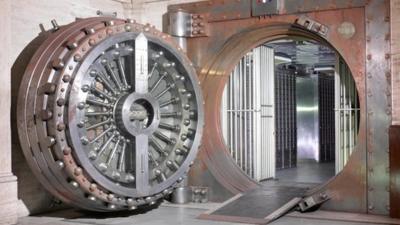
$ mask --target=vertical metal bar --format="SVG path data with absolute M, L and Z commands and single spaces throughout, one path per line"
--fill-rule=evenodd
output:
M 243 169 L 243 165 L 242 161 L 243 157 L 242 150 L 242 131 L 241 114 L 242 104 L 241 100 L 242 100 L 240 96 L 242 95 L 242 77 L 244 72 L 245 66 L 243 61 L 242 59 L 241 65 L 241 69 L 239 73 L 239 78 L 238 82 L 239 86 L 239 91 L 237 92 L 238 102 L 238 138 L 239 160 L 239 164 L 242 169 Z
M 234 74 L 236 70 L 237 66 L 236 66 L 234 70 L 232 72 L 229 79 L 229 105 L 228 109 L 229 111 L 227 112 L 229 116 L 229 123 L 230 127 L 229 132 L 229 148 L 231 155 L 235 157 L 237 156 L 234 156 L 233 151 L 234 146 L 233 145 L 233 117 L 232 119 L 233 112 L 231 111 L 233 108 L 233 96 L 232 94 Z
M 259 113 L 257 112 L 252 112 L 251 116 L 252 118 L 252 128 L 254 131 L 252 134 L 252 158 L 251 160 L 255 163 L 252 170 L 253 176 L 258 180 L 262 179 L 260 178 L 258 168 L 260 167 L 260 163 L 261 163 L 258 157 L 257 156 L 259 150 L 257 147 L 257 143 L 259 139 L 260 134 L 258 128 L 259 124 L 256 124 L 257 117 Z M 259 91 L 257 87 L 257 82 L 259 71 L 260 58 L 259 57 L 259 49 L 256 49 L 253 51 L 254 55 L 253 69 L 252 86 L 252 108 L 254 109 L 258 109 L 259 107 L 256 100 L 257 99 L 257 95 L 259 95 Z
M 248 163 L 247 158 L 248 160 L 247 137 L 248 133 L 247 126 L 247 109 L 248 111 L 247 102 L 247 85 L 249 77 L 250 73 L 251 75 L 251 69 L 250 62 L 251 57 L 250 55 L 246 55 L 246 68 L 247 72 L 244 78 L 244 80 L 243 85 L 244 83 L 243 90 L 243 105 L 245 110 L 243 114 L 244 126 L 244 165 L 245 171 L 248 175 Z
M 234 130 L 235 149 L 236 163 L 239 165 L 238 145 L 239 141 L 238 132 L 238 111 L 237 113 L 238 108 L 237 95 L 239 87 L 238 84 L 239 79 L 239 75 L 241 68 L 241 60 L 239 63 L 239 67 L 235 74 L 234 82 L 234 89 L 235 91 L 233 92 L 234 100 L 234 113 L 235 131 Z
M 334 75 L 334 79 L 335 85 L 334 89 L 335 101 L 335 144 L 335 170 L 336 174 L 340 172 L 341 168 L 340 166 L 341 158 L 341 146 L 340 141 L 341 143 L 340 118 L 340 111 L 338 110 L 340 107 L 340 65 L 339 58 L 336 54 L 336 59 Z
M 227 145 L 229 145 L 228 138 L 228 131 L 227 116 L 228 118 L 227 101 L 228 96 L 227 94 L 229 86 L 230 85 L 225 85 L 222 96 L 221 101 L 220 115 L 221 117 L 221 127 L 223 135 L 224 141 Z

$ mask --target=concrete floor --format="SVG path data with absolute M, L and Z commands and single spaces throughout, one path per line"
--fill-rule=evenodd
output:
M 237 223 L 218 222 L 196 219 L 197 216 L 206 211 L 208 207 L 217 205 L 213 204 L 184 205 L 180 206 L 168 204 L 163 204 L 158 208 L 147 213 L 143 214 L 118 216 L 106 218 L 100 214 L 96 215 L 86 215 L 76 211 L 70 210 L 49 214 L 36 216 L 24 217 L 19 219 L 19 225 L 131 225 L 133 224 L 148 225 L 225 225 L 232 224 L 241 225 Z M 358 223 L 334 221 L 288 217 L 283 217 L 270 224 L 275 225 L 360 225 L 365 223 Z
M 296 168 L 284 169 L 276 171 L 276 178 L 280 181 L 287 181 L 301 183 L 313 183 L 318 184 L 323 183 L 327 181 L 335 175 L 335 162 L 329 163 L 319 163 L 313 160 L 299 160 Z
M 175 205 L 168 203 L 163 203 L 160 207 L 144 214 L 123 214 L 103 216 L 105 214 L 85 214 L 81 212 L 72 210 L 68 210 L 42 215 L 19 218 L 19 225 L 111 225 L 129 225 L 133 224 L 154 225 L 180 224 L 185 225 L 209 225 L 240 224 L 236 223 L 219 222 L 195 219 L 201 214 L 208 210 L 216 208 L 221 204 L 217 203 L 195 204 L 179 205 Z M 311 161 L 300 161 L 297 168 L 281 170 L 277 171 L 277 180 L 263 182 L 264 185 L 283 185 L 289 182 L 294 183 L 298 186 L 323 183 L 334 176 L 334 163 L 318 163 Z M 322 220 L 299 218 L 285 216 L 270 224 L 277 225 L 330 225 L 334 224 L 341 225 L 360 225 L 363 223 L 356 223 Z

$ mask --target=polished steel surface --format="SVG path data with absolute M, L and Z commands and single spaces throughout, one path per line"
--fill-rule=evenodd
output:
M 319 161 L 319 153 L 320 149 L 319 142 L 319 131 L 320 123 L 319 125 L 318 84 L 318 75 L 310 75 L 312 76 L 296 77 L 296 95 L 297 129 L 297 159 L 314 159 L 315 161 Z
M 26 68 L 24 78 L 20 86 L 17 114 L 20 142 L 29 165 L 39 180 L 49 192 L 64 202 L 85 210 L 102 211 L 133 210 L 138 208 L 156 204 L 182 182 L 197 153 L 203 127 L 202 98 L 195 72 L 190 62 L 171 37 L 156 30 L 152 27 L 139 24 L 134 21 L 100 17 L 83 19 L 49 32 L 47 39 L 43 41 Z

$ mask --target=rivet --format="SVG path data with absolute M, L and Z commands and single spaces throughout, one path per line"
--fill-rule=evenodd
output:
M 185 119 L 184 122 L 185 127 L 186 126 L 190 125 L 190 120 L 189 119 Z
M 88 92 L 90 89 L 89 85 L 83 85 L 81 89 L 83 92 Z
M 69 155 L 71 153 L 72 149 L 69 147 L 65 147 L 63 150 L 63 154 L 65 155 Z
M 107 197 L 107 198 L 109 201 L 113 201 L 115 197 L 113 194 L 109 194 Z
M 131 29 L 132 29 L 130 25 L 126 25 L 125 28 L 126 31 L 131 31 Z
M 57 130 L 60 131 L 61 131 L 65 130 L 65 126 L 66 127 L 64 123 L 59 123 L 57 126 Z
M 93 151 L 90 151 L 88 155 L 88 158 L 92 160 L 95 160 L 97 157 L 97 153 Z
M 81 59 L 81 55 L 80 54 L 76 54 L 75 56 L 74 54 L 74 60 L 75 62 L 79 62 Z
M 79 184 L 75 181 L 70 181 L 70 183 L 74 188 L 78 188 L 79 186 Z
M 97 200 L 96 197 L 95 197 L 91 195 L 87 198 L 92 201 L 96 201 Z
M 128 198 L 126 201 L 128 205 L 128 206 L 132 206 L 134 204 L 134 200 L 132 198 Z
M 77 125 L 79 128 L 83 128 L 85 126 L 85 122 L 83 121 L 81 121 L 77 123 Z
M 371 54 L 368 54 L 367 56 L 367 60 L 371 60 L 372 58 Z
M 82 169 L 79 167 L 78 167 L 74 169 L 74 175 L 77 176 L 81 175 L 82 173 Z
M 110 209 L 116 209 L 116 206 L 112 204 L 109 204 L 108 207 Z
M 190 109 L 190 105 L 189 104 L 185 104 L 183 108 L 186 110 Z
M 115 25 L 114 21 L 112 20 L 109 21 L 108 22 L 107 20 L 106 25 L 111 26 Z
M 95 70 L 91 70 L 89 73 L 91 77 L 95 77 L 97 75 L 97 71 Z
M 94 34 L 95 33 L 95 29 L 93 28 L 86 28 L 85 31 L 86 34 Z
M 85 108 L 85 103 L 81 102 L 80 103 L 79 102 L 77 106 L 79 110 L 80 108 L 81 110 Z
M 74 49 L 78 47 L 78 43 L 74 41 L 70 42 L 67 44 L 67 46 L 70 50 Z
M 57 100 L 57 104 L 58 106 L 62 106 L 65 105 L 66 102 L 64 98 L 61 98 Z
M 182 142 L 183 141 L 187 140 L 187 134 L 182 134 L 181 137 Z
M 385 54 L 385 59 L 390 59 L 390 54 Z
M 106 31 L 107 36 L 108 35 L 111 35 L 113 32 L 114 31 L 110 28 L 109 27 Z
M 96 43 L 97 42 L 93 39 L 89 39 L 88 43 L 90 46 L 94 46 Z
M 101 171 L 105 172 L 108 168 L 108 166 L 104 163 L 100 163 L 99 167 Z
M 57 164 L 61 169 L 64 168 L 65 164 L 64 166 L 64 162 L 60 161 L 55 162 L 57 163 Z
M 50 111 L 48 110 L 42 110 L 41 115 L 42 120 L 46 121 L 47 120 L 51 119 L 53 115 L 54 114 Z
M 57 70 L 61 69 L 65 66 L 64 62 L 60 59 L 56 59 L 52 61 L 52 67 Z
M 95 183 L 91 183 L 93 184 L 90 184 L 89 189 L 89 191 L 93 192 L 94 191 L 97 189 L 97 185 Z
M 71 76 L 67 74 L 64 75 L 62 80 L 66 83 L 70 82 L 71 80 Z
M 42 88 L 43 92 L 46 94 L 53 94 L 56 90 L 56 85 L 52 83 L 47 83 L 43 85 Z
M 84 146 L 85 145 L 89 144 L 89 140 L 85 137 L 81 137 L 81 142 Z

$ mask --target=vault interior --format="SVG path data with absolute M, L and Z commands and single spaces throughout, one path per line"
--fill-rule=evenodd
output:
M 313 39 L 296 36 L 289 36 L 263 43 L 245 54 L 235 66 L 224 88 L 221 104 L 221 127 L 225 144 L 233 160 L 242 171 L 253 180 L 264 184 L 270 180 L 297 183 L 309 183 L 314 185 L 324 183 L 341 171 L 347 162 L 357 143 L 360 120 L 360 109 L 357 89 L 349 68 L 342 57 L 332 47 Z

